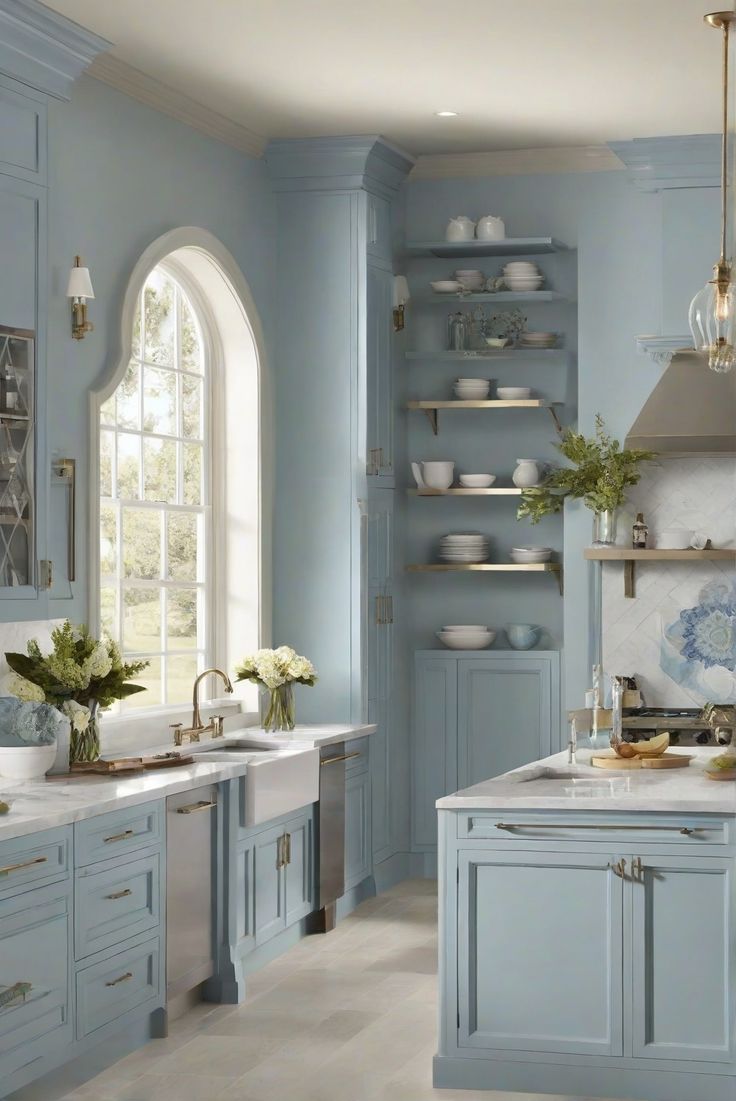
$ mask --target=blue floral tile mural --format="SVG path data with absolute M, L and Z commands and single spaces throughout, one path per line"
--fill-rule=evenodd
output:
M 661 668 L 673 680 L 702 701 L 736 702 L 736 579 L 723 578 L 709 582 L 700 592 L 696 606 L 681 611 L 677 620 L 664 628 L 660 657 Z

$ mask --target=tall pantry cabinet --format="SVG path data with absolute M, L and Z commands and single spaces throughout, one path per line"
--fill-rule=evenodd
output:
M 393 445 L 392 326 L 393 293 L 391 203 L 413 162 L 410 157 L 381 139 L 360 137 L 278 141 L 270 144 L 265 157 L 277 196 L 277 298 L 274 376 L 277 433 L 274 532 L 274 644 L 288 643 L 312 659 L 320 675 L 316 688 L 298 693 L 299 721 L 368 720 L 379 726 L 370 741 L 374 861 L 379 862 L 392 854 L 390 797 L 393 709 L 392 685 L 394 460 Z

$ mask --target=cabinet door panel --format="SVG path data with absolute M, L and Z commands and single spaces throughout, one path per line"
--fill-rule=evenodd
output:
M 412 828 L 413 845 L 427 848 L 437 844 L 437 815 L 434 804 L 436 800 L 457 788 L 456 753 L 457 727 L 457 660 L 450 658 L 419 657 L 416 662 L 415 677 L 412 760 L 413 764 Z
M 511 659 L 491 658 L 459 660 L 458 692 L 459 696 L 458 734 L 458 783 L 461 789 L 549 754 L 551 750 L 553 699 L 550 662 L 544 659 Z
M 372 701 L 369 705 L 368 722 L 376 724 L 377 728 L 370 740 L 372 845 L 374 859 L 381 860 L 390 855 L 391 846 L 390 809 L 390 776 L 388 730 L 388 703 L 384 701 Z
M 721 858 L 644 856 L 641 875 L 631 882 L 633 917 L 633 1056 L 644 1058 L 734 1062 L 733 1040 L 735 1023 L 733 993 L 736 976 L 733 939 L 734 889 L 731 861 Z
M 3 243 L 3 262 L 0 266 L 0 324 L 19 329 L 36 330 L 37 287 L 36 282 L 40 226 L 40 201 L 38 190 L 32 185 L 0 177 L 0 237 Z
M 347 777 L 346 784 L 345 826 L 345 884 L 347 888 L 358 884 L 370 874 L 371 868 L 370 788 L 370 777 L 368 772 Z
M 289 862 L 286 867 L 286 924 L 289 925 L 310 913 L 313 907 L 313 854 L 312 819 L 311 815 L 291 820 L 285 827 L 288 839 Z
M 393 475 L 393 422 L 394 416 L 392 354 L 392 325 L 393 277 L 390 271 L 369 265 L 367 269 L 366 338 L 366 388 L 367 392 L 366 445 L 367 471 L 369 475 Z
M 263 943 L 285 927 L 286 918 L 285 883 L 283 870 L 280 866 L 280 858 L 282 851 L 282 839 L 286 830 L 280 826 L 256 836 L 254 847 L 255 923 L 255 934 L 256 944 Z
M 608 1055 L 622 1055 L 623 921 L 623 883 L 609 868 L 613 855 L 508 854 L 476 851 L 460 853 L 458 922 L 459 982 L 459 1047 Z

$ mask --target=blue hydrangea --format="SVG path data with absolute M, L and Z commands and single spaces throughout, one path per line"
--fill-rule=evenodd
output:
M 52 745 L 68 728 L 68 720 L 54 707 L 46 703 L 30 702 L 23 702 L 13 697 L 0 697 L 0 746 L 14 748 L 29 746 Z

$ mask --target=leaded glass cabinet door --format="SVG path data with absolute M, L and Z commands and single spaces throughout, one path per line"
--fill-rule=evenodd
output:
M 36 536 L 35 465 L 35 378 L 34 333 L 0 326 L 0 589 L 5 597 L 34 595 L 37 582 L 35 555 Z

